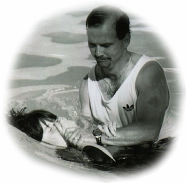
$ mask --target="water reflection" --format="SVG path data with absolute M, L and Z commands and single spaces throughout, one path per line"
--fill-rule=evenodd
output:
M 63 159 L 64 160 L 71 161 L 79 163 L 85 167 L 88 168 L 94 168 L 98 170 L 107 171 L 118 174 L 119 173 L 127 173 L 138 172 L 141 170 L 143 170 L 156 163 L 166 154 L 172 145 L 175 140 L 174 138 L 167 138 L 161 140 L 156 143 L 152 144 L 153 143 L 148 143 L 138 146 L 122 147 L 118 147 L 110 146 L 106 147 L 113 156 L 115 158 L 116 162 L 111 161 L 109 162 L 105 161 L 104 157 L 99 157 L 98 153 L 97 152 L 95 157 L 95 152 L 84 154 L 80 151 L 72 147 L 69 147 L 65 149 L 60 149 L 56 150 L 56 155 L 57 153 L 58 157 Z

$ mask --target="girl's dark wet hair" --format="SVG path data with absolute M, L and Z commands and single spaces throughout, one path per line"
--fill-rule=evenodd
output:
M 106 21 L 107 20 L 112 17 L 113 18 L 115 19 L 115 28 L 117 35 L 117 36 L 120 40 L 124 38 L 126 34 L 131 32 L 130 29 L 130 24 L 129 17 L 124 12 L 117 8 L 109 6 L 103 6 L 96 8 L 92 10 L 92 11 L 88 16 L 86 20 L 86 27 L 91 28 L 89 27 L 94 27 L 96 28 L 102 26 Z
M 43 110 L 35 110 L 28 113 L 25 113 L 25 109 L 27 108 L 24 108 L 19 111 L 15 111 L 13 108 L 10 112 L 9 119 L 9 123 L 20 130 L 25 133 L 29 136 L 36 140 L 41 141 L 42 141 L 43 133 L 43 129 L 40 123 L 41 122 L 45 124 L 46 126 L 45 120 L 52 122 L 54 122 L 57 118 L 57 116 L 47 111 Z

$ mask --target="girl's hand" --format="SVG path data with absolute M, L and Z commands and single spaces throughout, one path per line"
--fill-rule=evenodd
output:
M 54 124 L 59 132 L 62 136 L 63 138 L 65 133 L 65 132 L 67 128 L 77 128 L 78 127 L 76 123 L 76 122 L 73 121 L 68 119 L 68 118 L 59 117 L 54 123 Z
M 96 143 L 96 140 L 93 134 L 89 131 L 84 129 L 78 128 L 67 128 L 65 132 L 64 137 L 68 142 L 76 147 L 81 148 L 82 144 L 86 142 Z

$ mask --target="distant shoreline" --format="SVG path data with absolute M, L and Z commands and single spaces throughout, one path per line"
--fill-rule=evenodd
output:
M 34 97 L 32 96 L 30 95 L 39 95 L 43 94 L 48 90 L 54 90 L 55 93 L 58 89 L 58 92 L 66 93 L 67 92 L 73 91 L 77 91 L 79 90 L 75 87 L 73 87 L 66 85 L 37 85 L 39 86 L 34 86 L 22 87 L 10 89 L 8 91 L 8 97 L 10 100 L 14 100 L 20 97 L 18 96 L 21 95 L 30 93 L 29 96 L 30 97 Z

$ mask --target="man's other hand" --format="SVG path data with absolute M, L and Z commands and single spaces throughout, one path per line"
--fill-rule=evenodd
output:
M 115 121 L 113 122 L 109 122 L 109 124 L 99 125 L 98 126 L 99 129 L 109 137 L 114 136 L 116 136 L 116 122 Z

